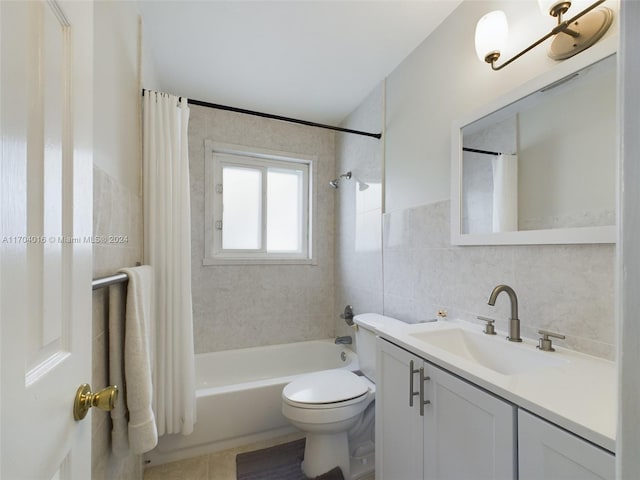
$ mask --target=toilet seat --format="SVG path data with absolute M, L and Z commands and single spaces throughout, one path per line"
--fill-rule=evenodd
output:
M 362 402 L 367 396 L 367 392 L 355 398 L 347 400 L 330 403 L 319 404 L 307 403 L 303 403 L 292 401 L 283 396 L 283 400 L 287 405 L 303 409 L 312 409 L 316 410 L 331 409 L 336 409 L 341 407 L 345 407 Z
M 370 389 L 366 382 L 352 372 L 345 370 L 328 370 L 308 374 L 286 385 L 283 390 L 282 397 L 285 403 L 298 408 L 318 409 L 345 407 L 363 401 Z

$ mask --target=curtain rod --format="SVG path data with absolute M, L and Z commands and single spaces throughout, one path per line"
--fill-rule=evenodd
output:
M 381 139 L 382 135 L 381 133 L 373 133 L 339 127 L 303 120 L 261 112 L 207 102 L 188 98 L 188 104 L 245 114 L 294 123 L 315 127 L 332 130 L 340 132 L 366 136 Z
M 467 151 L 469 152 L 482 154 L 498 156 L 498 155 L 502 155 L 502 153 L 489 151 L 476 149 L 463 147 L 462 151 Z

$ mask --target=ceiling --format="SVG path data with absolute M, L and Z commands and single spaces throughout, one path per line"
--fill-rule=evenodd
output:
M 143 20 L 143 43 L 155 66 L 160 89 L 170 93 L 194 99 L 323 123 L 338 124 L 416 47 L 460 4 L 460 0 L 430 0 L 412 1 L 390 0 L 366 1 L 323 0 L 271 1 L 161 1 L 137 0 Z

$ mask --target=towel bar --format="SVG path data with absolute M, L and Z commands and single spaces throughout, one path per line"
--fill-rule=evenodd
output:
M 97 278 L 92 280 L 92 290 L 96 290 L 114 284 L 127 282 L 130 279 L 126 273 L 118 273 L 113 275 Z

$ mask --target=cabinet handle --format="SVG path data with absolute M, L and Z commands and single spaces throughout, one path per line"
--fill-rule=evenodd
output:
M 418 369 L 414 369 L 414 362 L 415 361 L 411 360 L 409 366 L 409 377 L 410 375 L 409 384 L 409 406 L 413 408 L 413 397 L 419 395 L 419 392 L 414 392 L 414 374 L 419 372 L 419 370 Z
M 420 377 L 420 390 L 419 394 L 420 400 L 420 416 L 424 416 L 424 406 L 430 404 L 430 400 L 424 400 L 424 396 L 425 384 L 426 381 L 430 380 L 430 376 L 425 376 L 424 369 L 423 367 L 419 369 Z

